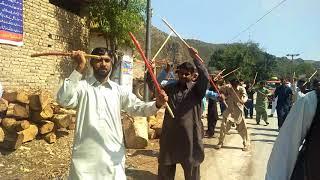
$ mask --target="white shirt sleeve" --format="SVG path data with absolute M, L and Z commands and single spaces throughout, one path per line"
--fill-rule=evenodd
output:
M 61 88 L 59 90 L 57 96 L 57 101 L 61 106 L 69 108 L 74 108 L 77 106 L 78 100 L 78 92 L 80 81 L 82 78 L 82 74 L 75 70 L 74 70 L 69 77 L 65 79 L 63 84 Z
M 289 180 L 294 168 L 297 158 L 299 152 L 299 148 L 302 142 L 305 137 L 307 132 L 310 127 L 314 117 L 317 105 L 317 99 L 315 91 L 309 93 L 304 97 L 298 100 L 294 105 L 290 111 L 283 125 L 280 130 L 279 134 L 274 145 L 268 162 L 267 171 L 266 175 L 265 180 Z
M 145 117 L 153 115 L 158 111 L 155 101 L 149 102 L 144 102 L 137 98 L 136 95 L 128 91 L 123 88 L 121 88 L 121 108 L 131 115 L 134 116 L 141 116 Z

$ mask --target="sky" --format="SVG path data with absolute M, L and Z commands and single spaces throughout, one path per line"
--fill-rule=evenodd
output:
M 152 0 L 153 16 L 152 21 L 152 25 L 169 34 L 170 31 L 161 20 L 161 16 L 165 18 L 184 39 L 196 39 L 211 43 L 221 43 L 244 42 L 252 41 L 260 44 L 260 48 L 269 53 L 281 57 L 287 54 L 300 54 L 299 58 L 307 60 L 320 60 L 320 0 L 288 0 L 269 14 L 247 31 L 243 33 L 236 39 L 232 40 L 237 34 L 245 29 L 251 24 L 255 22 L 275 6 L 283 0 Z

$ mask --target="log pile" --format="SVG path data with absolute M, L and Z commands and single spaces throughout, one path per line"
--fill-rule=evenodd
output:
M 54 101 L 50 93 L 46 91 L 29 92 L 24 90 L 19 90 L 17 91 L 5 91 L 0 101 L 0 146 L 5 148 L 16 149 L 26 142 L 36 139 L 43 139 L 49 143 L 54 143 L 57 139 L 56 132 L 61 129 L 67 129 L 71 130 L 75 128 L 75 121 L 76 111 L 62 108 Z

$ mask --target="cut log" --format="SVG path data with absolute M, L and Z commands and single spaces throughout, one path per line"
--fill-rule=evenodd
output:
M 36 123 L 38 123 L 43 120 L 45 119 L 40 115 L 41 111 L 30 111 L 30 121 L 32 121 Z
M 53 102 L 51 103 L 51 107 L 53 110 L 54 114 L 59 114 L 60 108 L 61 108 L 57 102 Z
M 53 132 L 51 132 L 49 133 L 44 136 L 44 140 L 49 143 L 52 144 L 50 143 L 55 143 L 57 139 L 56 134 Z
M 52 103 L 53 99 L 50 92 L 46 91 L 42 91 L 39 95 L 39 98 L 42 109 L 43 109 L 47 106 Z
M 29 99 L 28 92 L 24 90 L 19 90 L 17 93 L 16 101 L 24 104 L 29 104 Z
M 48 105 L 44 108 L 43 108 L 40 114 L 40 116 L 44 119 L 48 119 L 53 117 L 53 110 L 50 105 Z
M 42 109 L 39 97 L 39 95 L 35 94 L 31 95 L 29 97 L 29 105 L 31 110 L 36 111 L 41 111 Z
M 10 103 L 8 107 L 8 109 L 6 115 L 10 117 L 16 117 L 18 119 L 25 119 L 29 117 L 29 111 L 28 106 L 23 106 L 19 104 L 16 104 Z
M 57 112 L 57 114 L 69 114 L 73 116 L 74 118 L 76 115 L 76 110 L 70 109 L 60 108 Z
M 129 116 L 128 115 L 124 115 L 123 118 L 123 126 L 125 139 L 125 143 L 127 148 L 143 148 L 147 146 L 148 144 L 148 125 L 147 118 L 145 117 L 135 117 L 134 120 Z
M 21 131 L 29 128 L 30 126 L 30 122 L 27 120 L 24 120 L 20 121 L 16 121 L 15 125 L 13 126 L 15 126 L 15 130 L 17 131 Z
M 0 142 L 3 142 L 5 137 L 4 130 L 3 131 L 2 127 L 0 127 Z
M 69 130 L 74 130 L 76 128 L 76 124 L 75 123 L 71 123 L 67 128 Z
M 15 132 L 15 129 L 16 119 L 12 118 L 6 118 L 2 119 L 2 123 L 1 121 L 3 127 L 8 131 L 11 132 Z
M 50 132 L 54 129 L 54 123 L 51 121 L 47 121 L 48 120 L 44 121 L 41 121 L 41 123 L 39 127 L 39 133 L 42 134 L 46 134 Z
M 38 133 L 38 129 L 36 125 L 32 124 L 31 124 L 29 128 L 22 131 L 17 132 L 18 137 L 19 138 L 17 139 L 22 138 L 22 142 L 24 142 L 22 143 L 30 141 L 34 139 L 35 139 L 35 138 Z
M 17 101 L 17 93 L 16 91 L 8 90 L 9 91 L 4 91 L 3 96 L 2 94 L 2 98 L 6 99 L 9 103 L 12 103 Z
M 72 120 L 72 115 L 66 114 L 55 114 L 52 119 L 52 120 L 57 126 L 57 128 L 66 128 L 71 124 Z
M 5 112 L 8 108 L 8 101 L 0 97 L 0 112 Z
M 12 150 L 19 148 L 22 144 L 23 138 L 21 135 L 19 138 L 16 132 L 10 132 L 4 129 L 3 128 L 4 136 L 4 140 L 1 144 L 0 142 L 0 147 Z

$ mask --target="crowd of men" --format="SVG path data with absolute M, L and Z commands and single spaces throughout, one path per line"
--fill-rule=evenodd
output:
M 317 130 L 320 126 L 318 122 L 320 110 L 320 91 L 318 80 L 313 83 L 313 91 L 307 89 L 305 81 L 299 80 L 296 87 L 294 82 L 289 85 L 287 79 L 282 79 L 273 93 L 266 87 L 266 81 L 261 81 L 256 84 L 249 81 L 244 83 L 241 79 L 231 78 L 227 81 L 221 78 L 219 74 L 209 74 L 204 64 L 197 60 L 197 51 L 193 48 L 189 48 L 189 53 L 194 63 L 184 62 L 175 68 L 177 76 L 175 79 L 172 65 L 168 64 L 160 74 L 157 79 L 163 88 L 161 92 L 156 94 L 154 101 L 144 102 L 139 99 L 131 92 L 110 80 L 114 55 L 111 51 L 104 48 L 96 48 L 90 53 L 101 58 L 91 58 L 88 64 L 83 51 L 73 51 L 72 56 L 77 65 L 71 74 L 64 82 L 57 95 L 57 100 L 63 107 L 77 108 L 77 119 L 69 179 L 90 179 L 125 180 L 125 146 L 120 111 L 124 110 L 134 116 L 149 116 L 154 114 L 167 103 L 172 110 L 174 118 L 166 111 L 164 118 L 160 142 L 160 151 L 158 159 L 158 180 L 174 180 L 176 169 L 176 164 L 182 164 L 185 180 L 200 180 L 200 165 L 205 158 L 204 147 L 202 140 L 205 135 L 209 138 L 215 137 L 215 128 L 219 117 L 217 108 L 219 102 L 222 118 L 219 139 L 217 149 L 223 148 L 225 136 L 233 126 L 237 130 L 243 141 L 243 151 L 250 151 L 250 135 L 247 130 L 246 119 L 253 118 L 253 110 L 255 109 L 257 126 L 263 119 L 265 126 L 269 124 L 267 111 L 269 98 L 273 97 L 272 110 L 270 115 L 271 117 L 276 109 L 278 120 L 279 136 L 271 153 L 266 180 L 284 180 L 289 179 L 296 180 L 300 177 L 310 177 L 306 179 L 320 179 L 315 167 L 320 157 L 317 153 L 320 149 L 319 143 L 313 141 L 319 134 Z M 208 99 L 207 128 L 205 132 L 202 120 L 205 99 Z M 304 155 L 301 159 L 299 148 L 305 138 Z M 209 83 L 210 79 L 215 80 L 216 88 Z M 3 91 L 0 84 L 0 96 Z

